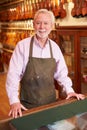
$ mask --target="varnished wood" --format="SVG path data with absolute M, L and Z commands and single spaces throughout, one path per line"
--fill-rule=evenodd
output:
M 0 121 L 2 118 L 3 120 L 5 116 L 8 115 L 9 109 L 10 108 L 9 105 L 8 98 L 6 92 L 5 85 L 6 77 L 6 73 L 0 73 Z

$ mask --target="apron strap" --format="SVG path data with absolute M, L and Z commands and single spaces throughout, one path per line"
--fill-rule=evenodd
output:
M 33 57 L 32 56 L 33 44 L 34 37 L 33 35 L 30 42 L 30 46 L 29 57 Z
M 30 46 L 29 57 L 32 57 L 33 43 L 34 37 L 33 35 L 30 42 Z M 49 41 L 50 53 L 52 59 L 53 57 L 53 56 L 51 44 L 50 39 Z
M 53 58 L 52 48 L 50 40 L 49 41 L 50 50 L 51 58 Z

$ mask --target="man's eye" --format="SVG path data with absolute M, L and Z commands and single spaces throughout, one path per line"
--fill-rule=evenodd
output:
M 43 24 L 47 25 L 49 23 L 46 22 Z
M 40 22 L 36 23 L 38 25 L 41 23 L 38 23 Z

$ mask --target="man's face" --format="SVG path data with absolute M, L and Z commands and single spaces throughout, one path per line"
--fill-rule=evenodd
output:
M 38 36 L 38 37 L 43 38 L 45 38 L 49 36 L 47 35 L 51 32 L 53 25 L 51 21 L 51 19 L 49 15 L 47 14 L 40 13 L 36 19 L 35 19 L 34 23 L 34 27 L 35 31 Z

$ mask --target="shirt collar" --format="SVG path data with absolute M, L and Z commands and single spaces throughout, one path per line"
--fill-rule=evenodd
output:
M 35 34 L 34 39 L 34 43 L 39 46 L 41 47 L 38 40 L 37 39 Z M 49 43 L 50 39 L 48 37 L 46 44 L 47 45 Z

